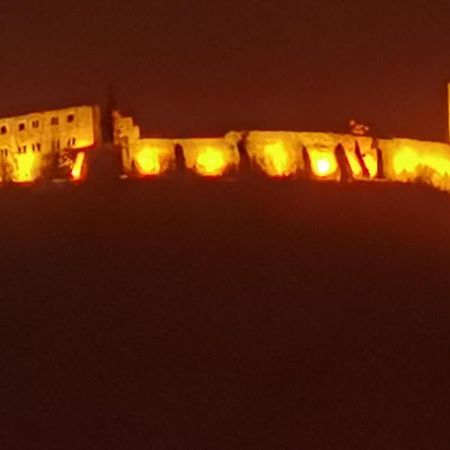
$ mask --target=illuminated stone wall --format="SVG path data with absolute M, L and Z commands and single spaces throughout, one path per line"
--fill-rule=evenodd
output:
M 154 176 L 161 175 L 175 168 L 175 147 L 179 146 L 182 150 L 186 169 L 203 176 L 221 176 L 237 167 L 239 163 L 239 155 L 234 137 L 212 138 L 175 139 L 141 138 L 140 130 L 131 117 L 124 117 L 118 112 L 113 112 L 114 124 L 114 143 L 121 147 L 123 169 L 128 175 Z
M 232 139 L 226 137 L 213 139 L 204 138 L 176 140 L 175 142 L 182 147 L 185 160 L 185 165 L 187 169 L 192 171 L 201 176 L 212 177 L 222 176 L 236 169 L 239 164 L 239 154 L 237 148 L 236 142 Z
M 123 117 L 117 114 L 115 122 L 116 143 L 122 147 L 124 170 L 137 175 L 159 175 L 172 169 L 175 164 L 175 149 L 177 145 L 182 149 L 187 169 L 202 176 L 219 176 L 236 171 L 240 165 L 239 145 L 244 147 L 249 160 L 250 168 L 253 173 L 262 173 L 270 177 L 283 178 L 307 178 L 319 180 L 334 180 L 349 179 L 364 180 L 385 179 L 389 181 L 408 182 L 423 182 L 441 189 L 450 190 L 450 144 L 403 139 L 376 140 L 371 137 L 362 137 L 344 134 L 312 132 L 256 131 L 241 132 L 235 131 L 227 133 L 223 138 L 211 139 L 140 139 L 140 131 L 131 118 Z M 338 160 L 339 147 L 349 173 L 348 177 L 343 177 L 343 162 Z
M 336 147 L 341 144 L 355 179 L 370 178 L 375 178 L 377 171 L 376 151 L 372 146 L 373 139 L 369 137 L 357 137 L 350 135 L 342 135 L 331 133 L 309 132 L 257 131 L 250 131 L 246 139 L 246 148 L 255 170 L 259 170 L 272 177 L 292 177 L 299 176 L 307 170 L 308 162 L 304 160 L 309 157 L 309 177 L 324 180 L 335 180 L 340 179 L 339 165 L 336 156 Z M 356 152 L 357 145 L 359 148 L 361 157 L 366 168 L 369 173 L 365 176 Z M 236 136 L 236 131 L 231 133 Z
M 0 181 L 11 180 L 17 182 L 30 182 L 36 180 L 41 174 L 45 165 L 50 163 L 53 154 L 67 150 L 93 147 L 100 142 L 100 119 L 98 106 L 82 106 L 57 110 L 47 111 L 0 119 Z
M 121 148 L 121 155 L 123 168 L 126 173 L 130 173 L 134 170 L 135 164 L 135 159 L 139 149 L 138 143 L 140 139 L 140 128 L 134 124 L 134 121 L 132 117 L 126 117 L 121 115 L 119 111 L 113 111 L 113 123 L 114 145 L 115 145 Z
M 382 149 L 385 168 L 385 172 L 387 179 L 394 181 L 409 182 L 423 182 L 444 190 L 450 190 L 450 145 L 443 143 L 430 142 L 404 139 L 380 140 L 380 145 Z

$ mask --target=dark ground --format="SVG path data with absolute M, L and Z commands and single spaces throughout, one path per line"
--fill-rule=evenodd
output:
M 421 186 L 306 184 L 273 182 L 128 182 L 119 184 L 52 189 L 22 189 L 0 192 L 1 219 L 0 386 L 0 449 L 217 449 L 348 450 L 449 449 L 450 304 L 449 297 L 450 197 Z

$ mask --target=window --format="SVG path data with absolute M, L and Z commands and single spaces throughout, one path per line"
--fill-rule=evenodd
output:
M 39 120 L 33 120 L 32 123 L 32 128 L 37 129 L 35 128 L 39 128 Z
M 76 143 L 76 138 L 71 138 L 69 139 L 68 139 L 67 143 L 67 147 L 75 147 Z
M 41 143 L 37 143 L 36 146 L 38 152 L 41 152 Z
M 67 117 L 67 122 L 70 123 L 74 122 L 75 118 L 74 114 L 69 114 Z
M 18 126 L 18 131 L 21 132 L 21 131 L 25 131 L 25 123 L 20 123 Z
M 51 125 L 57 125 L 59 124 L 59 120 L 58 117 L 52 117 L 51 120 Z
M 3 134 L 7 134 L 8 130 L 6 125 L 4 125 L 0 127 L 0 133 Z

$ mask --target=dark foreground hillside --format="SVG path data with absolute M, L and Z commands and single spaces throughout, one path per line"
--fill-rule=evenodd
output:
M 1 219 L 0 289 L 0 448 L 5 449 L 249 449 L 317 450 L 449 449 L 449 425 L 450 289 L 449 272 L 450 238 L 450 196 L 416 186 L 308 184 L 272 182 L 233 183 L 164 181 L 84 186 L 79 188 L 23 189 L 0 192 Z

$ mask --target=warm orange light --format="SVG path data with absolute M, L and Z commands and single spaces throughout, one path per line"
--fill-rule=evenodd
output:
M 295 169 L 290 158 L 290 156 L 287 150 L 282 142 L 277 142 L 266 145 L 264 149 L 264 153 L 265 169 L 269 176 L 282 177 L 291 175 Z
M 224 153 L 219 149 L 211 147 L 207 147 L 199 151 L 196 161 L 195 166 L 196 170 L 200 175 L 205 176 L 219 176 L 223 175 L 227 166 L 227 162 Z
M 368 171 L 371 178 L 373 178 L 377 175 L 377 171 L 378 167 L 377 160 L 375 156 L 371 154 L 365 154 L 364 156 L 363 154 L 364 163 Z
M 316 161 L 316 166 L 318 174 L 324 176 L 330 173 L 331 165 L 329 160 L 325 159 L 320 159 Z
M 156 175 L 161 174 L 162 170 L 160 158 L 160 153 L 158 148 L 144 147 L 136 154 L 135 159 L 136 165 L 139 172 L 143 175 Z
M 362 168 L 355 153 L 352 151 L 348 152 L 345 152 L 350 165 L 352 172 L 353 176 L 358 177 L 362 176 Z
M 429 182 L 435 186 L 445 188 L 449 187 L 450 177 L 450 154 L 441 151 L 429 149 L 423 144 L 416 148 L 408 145 L 404 145 L 394 153 L 392 161 L 393 170 L 396 177 L 406 180 L 422 179 L 422 181 Z
M 336 159 L 333 153 L 323 152 L 318 152 L 312 151 L 310 153 L 311 157 L 312 169 L 315 175 L 322 178 L 330 176 L 336 172 L 338 168 Z
M 29 152 L 16 155 L 17 165 L 17 169 L 16 173 L 14 177 L 14 181 L 20 183 L 26 183 L 34 181 L 36 177 L 35 168 L 36 154 Z
M 72 148 L 79 149 L 85 148 L 89 147 L 93 145 L 93 142 L 86 139 L 77 139 L 75 142 L 75 143 Z
M 420 155 L 413 149 L 409 147 L 404 147 L 394 154 L 393 163 L 393 167 L 395 174 L 399 175 L 403 173 L 410 174 L 415 174 L 417 170 L 420 166 L 422 161 Z
M 80 180 L 82 176 L 83 169 L 85 160 L 85 153 L 83 152 L 78 152 L 75 159 L 71 172 L 72 179 L 76 181 Z

